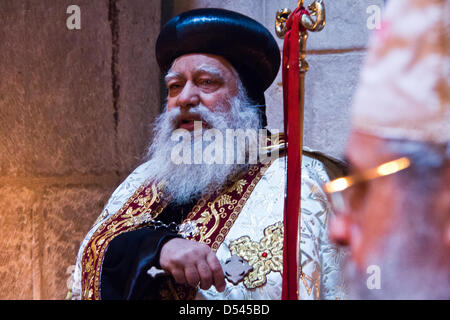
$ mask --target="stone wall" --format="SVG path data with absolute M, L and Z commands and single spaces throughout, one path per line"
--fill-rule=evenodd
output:
M 140 161 L 151 136 L 151 123 L 160 110 L 162 93 L 159 72 L 154 56 L 154 46 L 161 22 L 184 10 L 200 7 L 220 7 L 242 12 L 263 23 L 273 32 L 275 12 L 280 8 L 297 6 L 294 0 L 46 0 L 0 0 L 0 7 L 0 176 L 0 299 L 64 299 L 66 292 L 67 268 L 74 264 L 80 242 L 98 215 L 116 186 Z M 359 68 L 364 56 L 369 31 L 366 26 L 367 8 L 370 4 L 380 4 L 382 0 L 325 0 L 327 8 L 327 25 L 322 32 L 310 35 L 308 58 L 310 69 L 307 75 L 305 125 L 305 145 L 337 156 L 341 155 L 349 127 L 348 110 L 358 77 Z M 282 129 L 282 89 L 280 76 L 266 93 L 270 127 Z M 66 25 L 68 5 L 79 5 L 81 12 L 81 30 L 69 30 Z
M 67 267 L 74 264 L 79 244 L 116 186 L 139 162 L 151 136 L 150 124 L 160 109 L 160 96 L 159 73 L 154 56 L 154 43 L 160 29 L 161 1 L 133 0 L 70 0 L 1 0 L 0 5 L 0 141 L 0 299 L 64 299 L 66 292 Z M 66 20 L 72 15 L 67 13 L 67 7 L 74 4 L 80 7 L 81 29 L 68 30 Z

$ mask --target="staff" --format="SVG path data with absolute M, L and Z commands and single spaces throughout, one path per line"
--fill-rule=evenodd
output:
M 297 9 L 292 12 L 288 9 L 278 10 L 276 18 L 276 32 L 279 38 L 284 38 L 282 79 L 283 83 L 284 118 L 285 145 L 291 144 L 287 152 L 287 175 L 284 216 L 284 226 L 283 275 L 282 300 L 298 300 L 298 280 L 301 276 L 301 269 L 298 265 L 298 261 L 301 261 L 299 240 L 301 200 L 301 174 L 303 139 L 304 105 L 305 97 L 305 75 L 309 68 L 306 58 L 306 44 L 308 36 L 308 31 L 321 31 L 325 25 L 325 8 L 322 0 L 315 0 L 306 10 L 303 4 L 303 0 L 299 0 Z

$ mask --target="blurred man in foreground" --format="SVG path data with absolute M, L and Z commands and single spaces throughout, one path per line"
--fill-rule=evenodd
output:
M 346 267 L 345 274 L 350 291 L 350 298 L 359 299 L 450 299 L 450 79 L 450 27 L 450 0 L 399 0 L 388 3 L 382 28 L 374 35 L 353 107 L 353 129 L 347 146 L 346 155 L 353 171 L 348 176 L 328 183 L 326 189 L 338 216 L 331 225 L 330 236 L 337 243 L 350 246 L 351 258 Z

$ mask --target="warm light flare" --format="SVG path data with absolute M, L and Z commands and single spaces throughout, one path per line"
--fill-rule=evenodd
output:
M 339 178 L 335 180 L 329 182 L 324 185 L 325 192 L 329 194 L 343 191 L 351 186 L 356 183 L 363 181 L 367 181 L 371 180 L 396 173 L 409 167 L 411 163 L 409 159 L 405 157 L 384 163 L 375 168 L 369 169 L 363 172 L 353 175 Z
M 401 158 L 390 162 L 388 162 L 379 166 L 376 171 L 377 171 L 378 175 L 383 176 L 393 174 L 406 168 L 410 166 L 410 160 L 407 158 Z
M 347 178 L 340 178 L 326 184 L 325 187 L 325 191 L 328 193 L 332 193 L 342 191 L 349 187 L 350 186 L 349 182 Z

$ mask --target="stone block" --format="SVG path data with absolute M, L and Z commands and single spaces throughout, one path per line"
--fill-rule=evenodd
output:
M 32 206 L 36 198 L 35 193 L 28 188 L 0 185 L 0 300 L 15 299 L 33 299 L 34 295 L 33 289 L 33 285 L 39 277 L 36 273 L 39 268 L 38 263 L 36 246 L 33 235 L 33 215 Z
M 99 186 L 53 186 L 41 187 L 10 185 L 0 184 L 0 299 L 40 299 L 59 300 L 65 298 L 67 291 L 68 267 L 75 264 L 79 247 L 82 240 L 100 214 L 109 197 L 116 187 L 114 184 L 109 187 Z
M 120 86 L 120 93 L 117 103 L 118 122 L 117 131 L 118 166 L 122 172 L 130 172 L 141 160 L 150 142 L 152 124 L 161 109 L 160 96 L 160 73 L 155 54 L 155 45 L 161 23 L 161 3 L 158 1 L 137 0 L 133 1 L 116 1 L 118 15 L 117 19 L 119 36 L 117 46 L 117 75 Z
M 41 258 L 42 270 L 41 268 L 42 285 L 40 296 L 41 299 L 64 299 L 67 292 L 67 280 L 69 276 L 67 272 L 68 267 L 75 264 L 78 251 L 81 242 L 101 212 L 112 192 L 114 188 L 82 187 L 56 188 L 54 187 L 46 188 L 36 210 L 40 217 L 40 222 L 42 233 L 39 239 L 42 253 Z
M 111 33 L 108 18 L 108 1 L 95 1 L 81 0 L 76 2 L 81 10 L 81 30 L 67 30 L 66 19 L 70 16 L 65 12 L 72 1 L 49 0 L 44 2 L 28 1 L 1 1 L 0 8 L 2 26 L 0 46 L 0 72 L 2 76 L 2 83 L 0 87 L 0 133 L 1 175 L 23 175 L 32 174 L 41 175 L 77 173 L 84 174 L 116 169 L 114 141 L 115 132 L 112 102 L 111 69 Z
M 265 8 L 264 1 L 258 0 L 225 0 L 221 1 L 215 0 L 194 0 L 190 1 L 182 0 L 173 0 L 173 6 L 172 17 L 182 12 L 198 8 L 219 8 L 226 9 L 239 12 L 252 18 L 264 24 L 264 12 Z
M 341 158 L 350 128 L 350 106 L 359 78 L 359 71 L 365 56 L 365 52 L 352 52 L 354 53 L 315 55 L 306 56 L 311 69 L 306 73 L 304 128 L 304 145 L 313 149 L 318 150 L 337 157 Z M 266 97 L 268 108 L 268 127 L 283 130 L 283 116 L 281 70 L 274 84 L 266 92 Z

